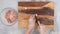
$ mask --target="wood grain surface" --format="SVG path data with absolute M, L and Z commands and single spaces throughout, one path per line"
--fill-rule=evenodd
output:
M 42 24 L 45 24 L 46 28 L 50 28 L 50 29 L 53 28 L 53 25 L 54 25 L 54 3 L 53 2 L 18 2 L 18 10 L 19 12 L 18 12 L 18 26 L 19 28 L 27 28 L 28 25 L 28 21 L 30 16 L 33 14 L 29 12 L 30 11 L 32 12 L 31 10 L 35 10 L 36 11 L 37 10 L 38 12 L 40 12 L 40 14 L 38 15 L 38 18 L 46 18 L 51 21 L 48 23 L 48 22 Z M 41 13 L 44 13 L 45 14 L 44 11 L 43 12 L 41 11 L 42 8 L 47 7 L 50 8 L 51 10 L 53 10 L 53 11 L 48 12 L 52 15 L 48 15 L 48 13 L 46 12 L 47 14 L 46 15 L 42 15 Z M 50 13 L 50 12 L 53 12 L 53 13 Z M 27 11 L 25 12 L 25 11 Z M 33 4 L 34 4 L 34 5 Z M 40 5 L 41 5 L 41 6 Z M 39 11 L 40 10 L 40 11 Z M 33 11 L 34 12 L 34 11 Z M 27 12 L 28 12 L 28 13 Z M 44 19 L 43 19 L 44 20 Z M 43 21 L 42 21 L 43 22 Z M 52 22 L 51 22 L 52 21 Z M 36 25 L 37 26 L 37 25 Z

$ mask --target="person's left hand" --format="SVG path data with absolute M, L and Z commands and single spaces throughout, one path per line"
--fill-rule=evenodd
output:
M 29 29 L 33 29 L 35 27 L 36 17 L 35 19 L 35 14 L 31 16 L 30 15 L 28 27 Z

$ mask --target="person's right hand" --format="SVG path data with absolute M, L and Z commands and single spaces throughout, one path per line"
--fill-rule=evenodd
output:
M 39 26 L 38 29 L 39 33 L 42 34 L 47 34 L 45 28 L 45 27 L 42 23 L 41 25 L 39 20 L 38 22 Z

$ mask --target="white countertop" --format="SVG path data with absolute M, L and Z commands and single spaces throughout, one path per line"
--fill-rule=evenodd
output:
M 12 26 L 8 26 L 4 25 L 0 20 L 0 34 L 17 34 L 18 28 L 18 22 L 16 23 Z M 8 8 L 9 7 L 15 9 L 17 12 L 18 10 L 18 0 L 0 0 L 0 13 L 4 8 Z

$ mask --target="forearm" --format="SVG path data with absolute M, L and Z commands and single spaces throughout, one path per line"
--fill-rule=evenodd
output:
M 44 31 L 40 31 L 40 34 L 47 34 L 46 31 L 42 30 Z
M 26 33 L 24 34 L 30 34 L 32 30 L 33 29 L 27 29 Z
M 46 27 L 44 25 L 40 24 L 39 29 L 40 34 L 47 34 L 46 29 Z

